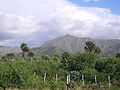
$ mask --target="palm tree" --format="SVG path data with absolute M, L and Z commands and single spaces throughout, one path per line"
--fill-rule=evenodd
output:
M 29 49 L 27 45 L 28 44 L 23 43 L 21 45 L 22 54 L 22 58 L 26 59 L 27 55 L 28 51 L 29 53 Z
M 101 53 L 101 49 L 97 46 L 95 44 L 93 41 L 89 41 L 85 43 L 86 45 L 84 48 L 86 52 L 91 53 L 91 52 L 94 53 L 100 54 Z

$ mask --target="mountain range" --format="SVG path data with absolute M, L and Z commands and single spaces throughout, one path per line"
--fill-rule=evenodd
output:
M 46 54 L 51 56 L 56 55 L 60 55 L 64 52 L 66 51 L 72 53 L 80 52 L 84 52 L 84 50 L 85 42 L 90 41 L 94 41 L 94 43 L 100 47 L 102 52 L 101 53 L 102 56 L 105 57 L 110 56 L 114 56 L 118 53 L 120 52 L 120 40 L 118 39 L 99 39 L 83 38 L 77 37 L 67 34 L 67 35 L 55 38 L 54 40 L 50 40 L 46 42 L 42 45 L 38 47 L 33 48 L 30 50 L 34 51 L 37 56 L 41 56 Z M 0 46 L 0 55 L 6 55 L 4 54 L 12 52 L 16 53 L 20 53 L 20 48 L 15 48 Z
M 4 46 L 0 46 L 0 56 L 2 56 L 8 53 L 16 53 L 17 54 L 21 52 L 20 48 L 14 47 Z
M 46 54 L 51 55 L 57 55 L 55 54 L 59 55 L 57 54 L 61 55 L 61 53 L 63 53 L 65 51 L 72 53 L 80 52 L 84 52 L 84 50 L 85 42 L 90 41 L 94 41 L 94 43 L 100 47 L 102 52 L 101 53 L 101 54 L 103 57 L 108 56 L 114 56 L 118 53 L 120 52 L 120 40 L 118 39 L 97 39 L 85 38 L 81 38 L 77 37 L 67 34 L 67 35 L 59 37 L 55 38 L 57 39 L 51 40 L 49 41 L 44 43 L 42 46 L 31 49 L 36 52 L 37 55 L 42 55 Z

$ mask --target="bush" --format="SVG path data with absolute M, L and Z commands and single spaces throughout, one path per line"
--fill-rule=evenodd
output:
M 25 89 L 34 88 L 39 88 L 41 90 L 48 87 L 48 88 L 52 88 L 52 90 L 56 90 L 56 88 L 65 88 L 65 84 L 59 79 L 57 79 L 61 82 L 55 82 L 55 75 L 56 73 L 60 74 L 58 73 L 65 71 L 58 67 L 62 64 L 59 62 L 54 62 L 50 60 L 41 61 L 37 60 L 39 61 L 30 61 L 20 60 L 16 60 L 14 61 L 6 62 L 2 62 L 1 60 L 0 65 L 0 85 L 1 87 L 10 88 L 10 87 L 15 88 L 21 88 Z M 43 78 L 45 71 L 47 74 L 46 82 L 43 82 Z

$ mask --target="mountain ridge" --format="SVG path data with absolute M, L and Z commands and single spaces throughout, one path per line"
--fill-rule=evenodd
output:
M 94 41 L 96 45 L 97 45 L 101 48 L 102 52 L 102 56 L 115 56 L 116 54 L 116 53 L 120 52 L 120 40 L 118 39 L 96 39 L 86 38 L 82 37 L 84 38 L 77 37 L 67 34 L 67 35 L 55 38 L 55 39 L 49 41 L 44 43 L 44 44 L 39 47 L 33 48 L 32 50 L 36 52 L 36 48 L 37 50 L 38 48 L 37 53 L 41 52 L 40 49 L 41 51 L 40 47 L 43 48 L 45 48 L 41 50 L 44 51 L 44 50 L 46 47 L 49 51 L 49 48 L 54 47 L 58 49 L 59 50 L 63 50 L 58 52 L 61 52 L 66 51 L 72 53 L 80 52 L 84 52 L 84 50 L 85 42 L 90 41 Z M 41 54 L 43 55 L 44 54 L 49 54 L 47 53 L 48 51 L 45 52 Z M 56 53 L 52 54 L 55 55 L 55 54 Z

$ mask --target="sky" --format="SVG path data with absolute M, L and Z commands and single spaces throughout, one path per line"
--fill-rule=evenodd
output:
M 79 6 L 93 7 L 106 8 L 110 9 L 112 13 L 120 15 L 120 6 L 119 6 L 120 4 L 120 0 L 68 0 L 71 2 Z M 86 2 L 86 3 L 85 4 L 85 2 Z
M 120 5 L 120 0 L 70 0 L 0 0 L 0 46 L 16 46 L 14 47 L 20 46 L 20 44 L 24 42 L 25 43 L 29 44 L 31 46 L 39 46 L 45 42 L 49 40 L 51 40 L 57 37 L 62 36 L 68 34 L 73 35 L 79 37 L 87 37 L 97 39 L 120 39 L 120 10 L 119 3 Z

